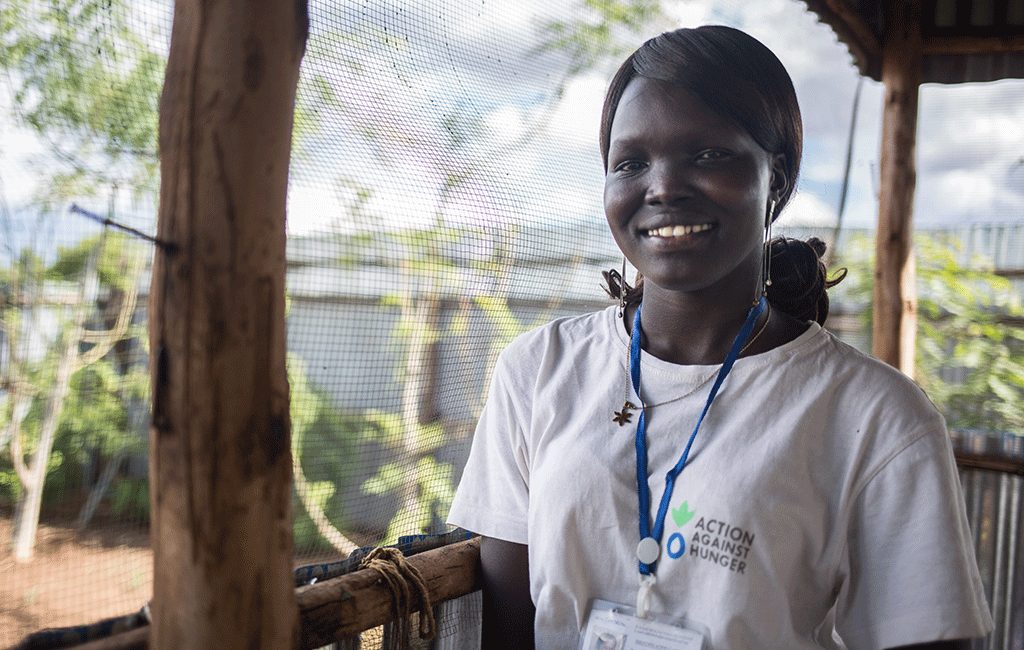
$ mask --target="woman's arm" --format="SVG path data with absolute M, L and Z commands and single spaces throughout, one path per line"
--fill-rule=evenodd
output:
M 533 631 L 535 610 L 530 593 L 528 557 L 528 546 L 486 537 L 482 537 L 480 546 L 483 598 L 482 647 L 490 649 L 529 649 L 534 647 Z

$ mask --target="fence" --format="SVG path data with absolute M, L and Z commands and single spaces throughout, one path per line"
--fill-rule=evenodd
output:
M 605 80 L 622 52 L 668 20 L 653 2 L 621 3 L 622 14 L 601 14 L 602 3 L 528 2 L 525 14 L 510 12 L 511 3 L 311 3 L 312 34 L 300 88 L 289 213 L 288 336 L 291 372 L 297 564 L 340 557 L 357 547 L 397 541 L 400 534 L 440 531 L 496 354 L 513 335 L 552 318 L 606 305 L 599 273 L 620 263 L 600 215 L 601 169 L 595 145 L 596 119 L 580 118 L 580 106 L 598 106 Z M 148 388 L 145 309 L 149 243 L 68 211 L 73 203 L 146 233 L 153 232 L 157 102 L 170 23 L 170 2 L 9 0 L 0 9 L 5 116 L 31 128 L 40 149 L 4 183 L 5 193 L 35 184 L 38 195 L 0 203 L 6 245 L 0 281 L 5 323 L 0 335 L 2 426 L 0 442 L 0 539 L 11 539 L 25 491 L 7 435 L 18 420 L 24 458 L 46 478 L 37 490 L 43 514 L 30 561 L 0 554 L 0 647 L 42 627 L 76 624 L 137 610 L 150 596 L 146 467 Z M 988 253 L 1003 272 L 1022 268 L 1024 226 L 1017 224 L 967 228 L 965 253 Z M 868 347 L 862 321 L 865 297 L 850 280 L 838 287 L 830 327 L 858 347 Z M 780 12 L 768 27 L 792 23 L 833 41 L 826 29 L 798 8 Z M 836 249 L 847 254 L 866 234 L 844 229 Z M 78 366 L 57 392 L 59 360 Z M 991 486 L 980 503 L 1015 502 Z M 790 228 L 790 234 L 831 237 L 831 230 Z M 724 20 L 743 2 L 706 17 Z

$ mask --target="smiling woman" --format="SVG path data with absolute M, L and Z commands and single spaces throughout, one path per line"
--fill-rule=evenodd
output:
M 742 127 L 712 111 L 687 89 L 662 81 L 639 77 L 624 90 L 610 130 L 605 195 L 605 213 L 618 246 L 646 280 L 649 290 L 726 291 L 745 299 L 753 298 L 763 249 L 764 208 L 789 185 L 782 163 L 784 156 L 767 153 Z
M 976 566 L 948 436 L 941 417 L 920 390 L 904 376 L 842 343 L 823 328 L 828 311 L 827 279 L 821 242 L 770 238 L 771 225 L 792 195 L 800 167 L 801 121 L 791 80 L 773 54 L 750 36 L 732 28 L 713 26 L 672 31 L 649 41 L 625 61 L 610 85 L 602 118 L 601 147 L 605 162 L 605 212 L 613 238 L 640 275 L 634 288 L 616 271 L 605 274 L 618 305 L 593 314 L 557 320 L 516 339 L 500 357 L 449 521 L 482 534 L 485 647 L 591 648 L 612 637 L 621 648 L 656 638 L 680 648 L 884 648 L 917 644 L 953 648 L 992 629 Z

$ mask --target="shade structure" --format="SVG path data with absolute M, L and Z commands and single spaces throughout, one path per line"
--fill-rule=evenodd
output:
M 895 17 L 894 8 L 917 6 L 917 20 L 921 35 L 921 83 L 952 83 L 992 81 L 1007 78 L 1024 78 L 1024 0 L 920 0 L 916 2 L 888 2 L 880 0 L 805 0 L 805 4 L 824 22 L 830 26 L 849 50 L 861 74 L 878 81 L 882 80 L 883 48 L 886 30 Z
M 806 6 L 830 26 L 847 47 L 861 73 L 885 84 L 885 93 L 880 168 L 878 229 L 876 239 L 876 268 L 873 301 L 872 348 L 877 357 L 913 376 L 916 318 L 913 257 L 911 244 L 913 198 L 916 181 L 915 155 L 918 86 L 923 83 L 955 83 L 991 81 L 1007 78 L 1024 78 L 1024 0 L 805 0 Z

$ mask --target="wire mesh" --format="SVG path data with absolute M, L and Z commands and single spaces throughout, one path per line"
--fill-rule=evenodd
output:
M 515 335 L 556 317 L 589 311 L 609 303 L 600 288 L 600 271 L 621 263 L 601 217 L 602 168 L 596 145 L 598 112 L 606 81 L 621 57 L 645 36 L 678 23 L 688 3 L 448 0 L 310 2 L 311 32 L 299 84 L 288 211 L 288 344 L 291 391 L 296 565 L 344 557 L 356 547 L 393 543 L 403 534 L 441 532 L 497 354 Z M 4 147 L 24 147 L 31 162 L 4 171 L 1 195 L 4 322 L 0 340 L 0 426 L 0 647 L 40 628 L 82 624 L 139 610 L 151 593 L 146 450 L 148 395 L 145 304 L 151 243 L 104 220 L 147 233 L 156 231 L 156 111 L 172 20 L 168 0 L 8 0 L 0 9 L 0 104 L 11 135 Z M 835 304 L 831 327 L 861 348 L 870 345 L 862 317 L 871 287 L 844 285 Z M 987 253 L 1008 269 L 1024 266 L 1008 241 L 1020 242 L 1024 228 L 971 229 L 969 251 Z M 479 610 L 478 595 L 444 608 L 437 647 L 464 647 Z M 17 542 L 31 472 L 41 473 L 39 528 L 31 542 Z M 763 16 L 769 25 L 794 20 L 825 33 L 797 2 L 775 2 Z M 742 2 L 719 2 L 700 19 L 736 23 Z M 838 243 L 845 263 L 869 235 L 845 229 Z M 789 227 L 788 233 L 833 238 L 831 229 Z M 813 54 L 792 41 L 783 57 L 796 62 Z M 58 369 L 63 358 L 75 367 L 62 389 Z M 364 648 L 382 644 L 385 630 L 365 638 Z M 830 42 L 837 60 L 847 60 L 840 46 Z

